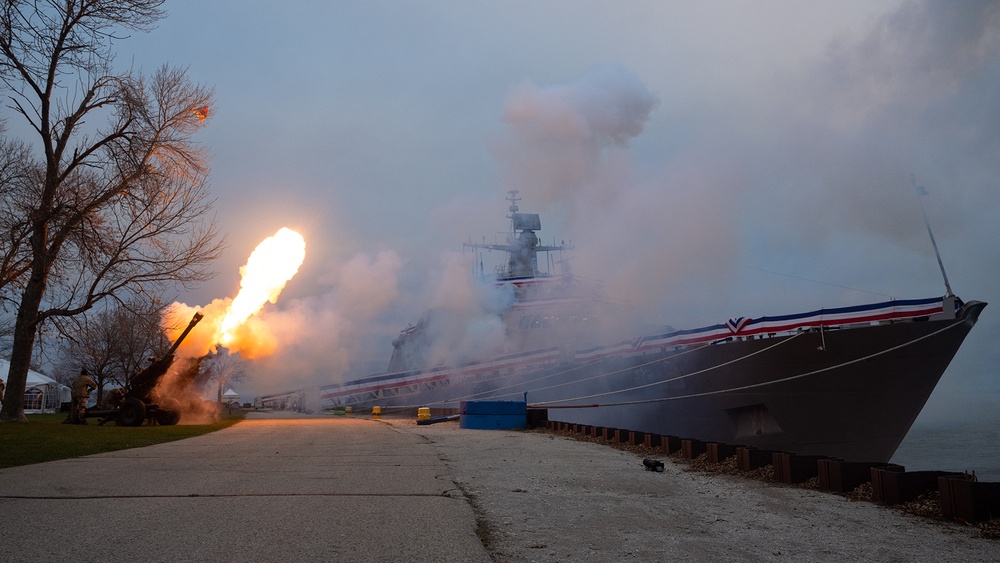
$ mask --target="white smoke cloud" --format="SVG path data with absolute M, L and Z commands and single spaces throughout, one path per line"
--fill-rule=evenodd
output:
M 815 244 L 849 231 L 876 236 L 914 251 L 926 249 L 926 238 L 909 182 L 911 172 L 936 195 L 960 196 L 962 191 L 981 189 L 982 179 L 967 177 L 970 171 L 980 171 L 997 153 L 996 126 L 1000 117 L 996 104 L 988 101 L 997 88 L 997 54 L 1000 50 L 999 6 L 989 2 L 963 2 L 961 10 L 948 2 L 911 2 L 880 19 L 862 42 L 832 44 L 825 60 L 778 80 L 772 105 L 763 109 L 769 127 L 765 131 L 745 132 L 740 141 L 746 163 L 759 156 L 752 177 L 765 178 L 768 169 L 781 171 L 781 178 L 771 184 L 756 183 L 754 191 L 768 190 L 766 202 L 779 200 L 786 204 L 774 223 L 782 228 L 792 227 Z M 941 234 L 953 234 L 962 220 L 958 213 L 932 217 Z M 746 150 L 756 141 L 756 151 Z
M 513 304 L 514 298 L 511 288 L 480 283 L 472 275 L 469 258 L 458 253 L 446 252 L 440 256 L 441 266 L 432 270 L 428 285 L 432 294 L 429 299 L 431 314 L 427 319 L 427 335 L 430 345 L 427 357 L 428 365 L 439 365 L 472 359 L 482 359 L 503 350 L 505 327 L 498 314 Z
M 738 212 L 732 195 L 741 188 L 738 170 L 717 155 L 694 155 L 668 164 L 654 180 L 636 179 L 627 141 L 641 134 L 659 100 L 632 72 L 616 67 L 602 67 L 569 84 L 544 87 L 524 83 L 509 94 L 504 115 L 510 130 L 497 143 L 495 152 L 509 189 L 520 189 L 525 210 L 559 206 L 566 210 L 568 223 L 562 236 L 573 241 L 578 248 L 572 260 L 575 274 L 605 282 L 610 300 L 629 303 L 662 319 L 659 305 L 667 294 L 683 302 L 692 298 L 688 291 L 709 289 L 704 280 L 718 279 L 734 259 L 737 224 L 727 220 Z M 703 280 L 690 287 L 683 286 L 695 278 Z
M 911 297 L 940 291 L 916 199 L 908 183 L 911 172 L 931 191 L 929 214 L 941 241 L 963 238 L 996 241 L 1000 214 L 993 202 L 1000 170 L 1000 107 L 995 103 L 1000 86 L 1000 4 L 909 2 L 877 22 L 862 40 L 832 43 L 823 59 L 754 80 L 752 96 L 740 91 L 717 91 L 694 107 L 659 107 L 671 92 L 651 92 L 642 79 L 623 67 L 603 66 L 567 84 L 539 85 L 526 81 L 511 89 L 502 108 L 505 129 L 491 146 L 504 190 L 520 189 L 522 211 L 542 213 L 542 236 L 571 241 L 577 246 L 573 262 L 575 274 L 605 283 L 610 300 L 631 302 L 649 324 L 699 326 L 739 315 L 774 314 L 871 298 L 836 283 Z M 425 307 L 448 312 L 435 318 L 438 358 L 462 356 L 461 350 L 489 351 L 501 337 L 501 326 L 470 279 L 468 259 L 443 254 L 418 265 L 433 276 L 404 272 L 401 260 L 362 259 L 351 282 L 339 279 L 323 296 L 299 301 L 272 314 L 301 331 L 293 346 L 276 360 L 282 371 L 326 376 L 325 383 L 349 369 L 373 323 L 390 334 L 404 326 L 382 325 L 387 311 L 405 309 L 413 323 Z M 500 205 L 455 200 L 440 214 L 461 219 L 441 227 L 491 237 L 493 229 L 472 230 L 494 219 Z M 971 250 L 954 258 L 955 268 L 990 268 L 1000 277 L 1000 266 L 975 258 Z M 674 141 L 668 146 L 645 146 L 641 166 L 632 150 L 647 135 Z M 995 288 L 980 286 L 976 298 L 988 299 Z M 998 363 L 997 351 L 978 361 Z M 684 131 L 673 136 L 676 121 L 683 119 Z M 803 278 L 833 282 L 829 287 L 810 283 Z M 452 249 L 459 239 L 447 239 L 443 248 Z M 767 268 L 790 275 L 766 275 Z M 657 109 L 671 117 L 658 121 Z
M 506 134 L 494 146 L 506 189 L 520 189 L 523 211 L 566 211 L 567 225 L 558 235 L 576 243 L 575 272 L 605 282 L 611 298 L 630 301 L 646 312 L 646 322 L 684 326 L 717 322 L 730 316 L 774 313 L 895 296 L 910 297 L 941 291 L 917 200 L 910 185 L 910 173 L 933 194 L 924 201 L 939 239 L 953 240 L 972 229 L 986 230 L 981 239 L 996 238 L 991 201 L 1000 162 L 1000 106 L 994 103 L 1000 86 L 1000 5 L 989 2 L 968 3 L 909 2 L 877 21 L 860 41 L 841 40 L 830 45 L 824 58 L 757 79 L 752 94 L 713 92 L 712 102 L 726 105 L 690 116 L 681 108 L 667 107 L 667 115 L 697 132 L 685 144 L 662 148 L 662 166 L 637 168 L 627 142 L 653 124 L 659 139 L 668 138 L 672 122 L 654 119 L 657 96 L 670 97 L 670 92 L 651 93 L 638 77 L 621 69 L 593 73 L 570 84 L 540 87 L 525 82 L 511 92 L 505 105 Z
M 504 121 L 509 127 L 508 134 L 495 143 L 494 153 L 503 165 L 501 172 L 505 184 L 529 193 L 536 204 L 545 205 L 555 202 L 573 202 L 580 191 L 607 191 L 611 184 L 595 182 L 605 162 L 605 154 L 624 148 L 630 139 L 641 134 L 651 111 L 660 102 L 633 73 L 616 66 L 605 66 L 595 69 L 572 84 L 542 87 L 526 82 L 513 89 L 508 96 L 504 109 Z M 614 193 L 606 193 L 604 198 L 614 198 Z
M 255 366 L 256 384 L 273 392 L 301 386 L 307 383 L 322 384 L 340 381 L 365 348 L 365 339 L 371 325 L 399 296 L 399 273 L 404 263 L 394 251 L 384 250 L 374 255 L 359 254 L 352 257 L 330 275 L 331 285 L 327 291 L 317 296 L 290 301 L 279 307 L 263 310 L 259 317 L 281 341 L 276 354 L 258 361 Z

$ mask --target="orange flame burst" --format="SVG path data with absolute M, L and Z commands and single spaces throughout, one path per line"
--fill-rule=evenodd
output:
M 305 243 L 303 237 L 290 229 L 282 228 L 274 235 L 261 242 L 251 254 L 246 264 L 241 269 L 241 289 L 235 298 L 216 299 L 201 308 L 175 303 L 164 312 L 164 326 L 171 340 L 175 340 L 196 311 L 203 314 L 204 318 L 191 332 L 179 349 L 180 354 L 187 356 L 202 356 L 219 344 L 247 359 L 264 357 L 274 352 L 277 344 L 266 323 L 256 316 L 267 302 L 274 303 L 287 282 L 296 274 L 305 257 Z
M 232 302 L 220 326 L 218 341 L 221 345 L 230 347 L 236 339 L 235 331 L 246 322 L 248 318 L 260 311 L 267 302 L 274 303 L 287 282 L 296 274 L 305 257 L 305 242 L 302 236 L 288 228 L 282 228 L 276 234 L 260 243 L 249 257 L 247 264 L 240 269 L 242 278 L 240 291 Z

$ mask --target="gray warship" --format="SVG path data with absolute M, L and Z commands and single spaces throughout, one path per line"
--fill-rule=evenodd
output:
M 556 274 L 550 270 L 572 247 L 566 244 L 542 245 L 536 233 L 542 226 L 538 215 L 519 212 L 517 191 L 509 193 L 511 230 L 501 243 L 465 243 L 468 250 L 505 252 L 508 258 L 488 282 L 511 297 L 495 314 L 505 333 L 504 344 L 466 361 L 443 361 L 433 345 L 436 311 L 399 333 L 387 372 L 319 387 L 323 408 L 418 407 L 457 409 L 463 400 L 526 400 L 531 408 L 549 409 L 549 419 L 807 454 L 823 455 L 851 461 L 889 461 L 987 303 L 975 301 L 964 302 L 949 291 L 945 296 L 890 301 L 780 315 L 730 319 L 719 324 L 600 343 L 594 341 L 604 332 L 596 328 L 611 310 L 596 286 L 574 277 L 567 268 Z

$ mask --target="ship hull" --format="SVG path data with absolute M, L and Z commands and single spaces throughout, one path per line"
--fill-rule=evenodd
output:
M 410 385 L 379 388 L 374 377 L 356 393 L 331 394 L 339 404 L 457 408 L 463 400 L 526 400 L 530 405 L 549 409 L 549 419 L 807 454 L 815 454 L 857 461 L 889 461 L 986 304 L 973 301 L 963 307 L 954 318 L 943 320 L 924 319 L 828 329 L 813 328 L 781 336 L 736 337 L 708 344 L 666 347 L 641 353 L 616 354 L 589 362 L 550 362 L 544 367 L 505 364 L 494 370 L 451 370 L 446 376 L 411 380 Z
M 667 357 L 655 371 L 649 368 L 650 355 L 634 359 L 630 371 L 636 391 L 615 393 L 613 401 L 597 398 L 606 405 L 592 409 L 550 409 L 550 419 L 628 429 L 858 461 L 888 461 L 917 417 L 975 321 L 978 311 L 970 311 L 964 318 L 948 321 L 911 322 L 823 332 L 813 331 L 786 337 L 726 343 L 687 353 L 679 352 Z M 629 366 L 603 366 L 606 371 L 616 372 Z

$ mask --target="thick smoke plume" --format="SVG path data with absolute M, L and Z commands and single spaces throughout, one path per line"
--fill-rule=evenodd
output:
M 709 324 L 742 315 L 777 314 L 889 297 L 919 297 L 942 292 L 909 175 L 929 189 L 928 212 L 959 280 L 962 268 L 994 268 L 968 250 L 948 246 L 949 239 L 996 240 L 1000 212 L 990 204 L 1000 172 L 1000 104 L 1000 5 L 990 2 L 908 2 L 876 23 L 861 40 L 831 43 L 823 56 L 694 101 L 671 97 L 670 82 L 659 82 L 655 92 L 637 74 L 616 66 L 603 66 L 563 85 L 523 82 L 511 90 L 502 109 L 505 128 L 492 145 L 502 185 L 486 208 L 476 203 L 475 221 L 463 204 L 443 203 L 466 224 L 494 224 L 504 190 L 520 190 L 522 211 L 542 213 L 542 243 L 573 242 L 573 272 L 579 279 L 603 282 L 610 302 L 632 304 L 622 311 L 638 310 L 631 332 Z M 390 339 L 428 307 L 448 313 L 435 315 L 433 362 L 488 352 L 501 337 L 494 313 L 470 277 L 469 257 L 426 259 L 412 266 L 432 275 L 412 274 L 393 252 L 375 256 L 358 257 L 332 275 L 325 293 L 263 313 L 270 326 L 297 333 L 293 346 L 267 361 L 269 373 L 288 374 L 288 381 L 334 382 L 375 354 L 387 362 Z M 988 299 L 992 287 L 968 287 L 966 294 Z M 493 235 L 489 229 L 459 235 Z M 380 334 L 382 348 L 368 346 Z M 998 363 L 997 353 L 980 361 Z
M 729 195 L 740 182 L 739 171 L 715 158 L 692 156 L 667 165 L 660 179 L 636 179 L 627 141 L 639 135 L 659 102 L 637 76 L 619 67 L 600 67 L 572 84 L 545 87 L 523 84 L 509 94 L 504 115 L 510 129 L 495 151 L 509 186 L 519 188 L 527 204 L 538 210 L 563 210 L 567 217 L 561 237 L 572 240 L 578 248 L 573 264 L 576 274 L 606 283 L 611 301 L 644 306 L 661 302 L 665 295 L 683 296 L 685 289 L 678 282 L 695 276 L 716 280 L 732 260 L 733 225 L 723 219 L 736 211 Z
M 492 284 L 478 283 L 472 278 L 468 257 L 455 253 L 443 253 L 442 258 L 442 267 L 437 269 L 429 284 L 432 290 L 428 313 L 422 318 L 428 347 L 421 351 L 425 364 L 431 366 L 444 365 L 467 360 L 477 360 L 504 352 L 505 336 L 505 327 L 499 315 L 515 302 L 511 287 L 497 287 Z
M 154 392 L 157 402 L 161 405 L 171 405 L 179 411 L 180 415 L 179 424 L 209 424 L 219 419 L 219 405 L 214 401 L 204 399 L 205 381 L 199 378 L 202 358 L 179 357 L 173 363 Z
M 373 339 L 372 326 L 399 297 L 399 275 L 403 262 L 395 252 L 385 250 L 374 255 L 357 254 L 329 273 L 326 290 L 317 296 L 289 301 L 280 308 L 264 310 L 259 319 L 273 331 L 282 335 L 281 347 L 276 353 L 255 363 L 255 372 L 263 375 L 255 383 L 275 393 L 309 384 L 324 384 L 341 380 L 350 366 L 364 356 Z M 382 348 L 382 366 L 388 365 L 388 353 Z
M 576 202 L 582 197 L 596 197 L 603 203 L 615 198 L 614 180 L 607 177 L 608 167 L 613 168 L 616 153 L 625 148 L 629 140 L 641 134 L 651 112 L 660 102 L 634 74 L 617 67 L 608 66 L 595 69 L 578 81 L 567 85 L 541 87 L 525 82 L 511 91 L 504 106 L 504 121 L 509 127 L 509 133 L 495 145 L 495 152 L 501 164 L 504 183 L 523 192 L 536 205 L 564 204 L 576 208 Z
M 883 298 L 920 296 L 941 291 L 910 175 L 932 192 L 926 203 L 939 238 L 954 239 L 958 232 L 996 223 L 982 216 L 988 190 L 995 190 L 1000 141 L 995 132 L 1000 121 L 1000 106 L 991 102 L 1000 87 L 1000 6 L 990 2 L 968 3 L 961 10 L 948 3 L 916 2 L 880 19 L 861 41 L 831 43 L 824 59 L 764 77 L 727 99 L 715 91 L 714 106 L 676 107 L 658 105 L 655 94 L 629 71 L 600 69 L 577 81 L 559 86 L 521 85 L 510 93 L 504 115 L 510 129 L 495 147 L 507 188 L 520 190 L 526 204 L 553 217 L 565 214 L 565 229 L 555 231 L 579 248 L 574 265 L 577 274 L 606 282 L 611 298 L 633 303 L 644 311 L 646 323 L 685 326 L 712 323 L 734 316 L 782 312 Z M 645 147 L 641 165 L 623 142 L 639 143 L 652 134 L 659 146 Z M 659 167 L 649 164 L 658 149 L 661 155 Z M 895 276 L 886 276 L 887 259 Z

